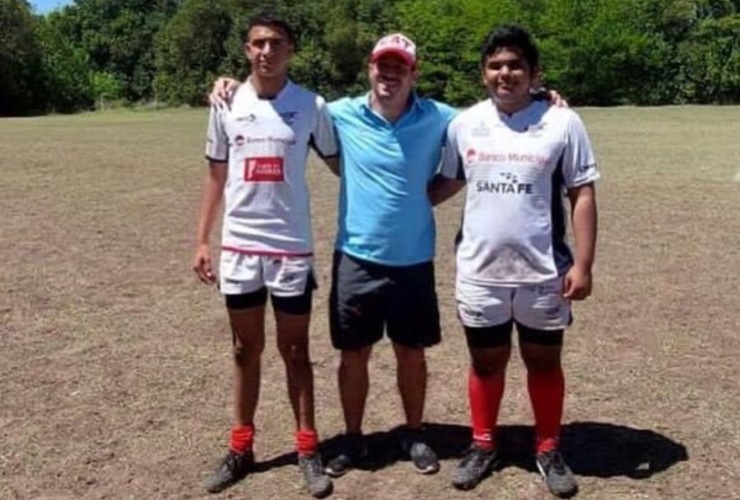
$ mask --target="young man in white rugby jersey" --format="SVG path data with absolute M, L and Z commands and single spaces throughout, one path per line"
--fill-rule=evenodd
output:
M 471 357 L 468 388 L 473 432 L 473 444 L 453 474 L 453 486 L 467 490 L 478 484 L 497 463 L 496 422 L 504 388 L 505 371 L 511 350 L 511 335 L 515 325 L 518 332 L 520 352 L 527 370 L 528 389 L 535 419 L 536 435 L 536 463 L 550 491 L 560 497 L 575 494 L 578 485 L 560 453 L 559 439 L 564 397 L 564 382 L 561 360 L 564 329 L 571 323 L 571 301 L 585 299 L 591 291 L 597 220 L 594 184 L 599 176 L 591 146 L 582 121 L 574 111 L 532 99 L 530 89 L 539 87 L 539 54 L 529 34 L 518 26 L 504 26 L 492 31 L 481 50 L 482 79 L 492 97 L 457 115 L 448 128 L 442 175 L 449 179 L 439 186 L 433 202 L 439 203 L 467 184 L 463 221 L 457 244 L 456 298 Z M 563 206 L 564 194 L 570 201 L 575 253 L 571 253 L 566 242 L 566 212 Z
M 216 472 L 206 483 L 207 491 L 218 492 L 243 478 L 253 467 L 254 418 L 260 387 L 260 361 L 265 343 L 264 323 L 267 298 L 271 298 L 277 326 L 277 346 L 285 364 L 289 397 L 296 421 L 296 448 L 306 485 L 313 496 L 322 498 L 331 492 L 332 482 L 324 472 L 317 448 L 318 439 L 314 421 L 313 374 L 309 356 L 309 328 L 312 292 L 315 287 L 308 189 L 304 176 L 310 146 L 336 171 L 337 146 L 332 124 L 321 97 L 291 82 L 287 77 L 295 42 L 292 30 L 286 22 L 269 14 L 259 14 L 248 23 L 245 53 L 251 65 L 250 78 L 234 93 L 230 108 L 211 108 L 206 149 L 209 167 L 205 182 L 193 270 L 205 284 L 217 284 L 224 295 L 233 335 L 235 376 L 234 381 L 234 422 L 229 441 L 229 450 Z M 223 199 L 225 206 L 218 277 L 214 272 L 209 244 L 211 231 Z

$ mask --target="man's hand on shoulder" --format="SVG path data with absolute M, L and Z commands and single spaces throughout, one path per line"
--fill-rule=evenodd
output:
M 558 107 L 567 108 L 569 107 L 568 103 L 565 99 L 560 93 L 555 90 L 545 89 L 544 87 L 537 90 L 532 90 L 532 95 L 535 100 L 541 100 L 548 101 L 552 105 Z
M 209 96 L 209 100 L 212 105 L 221 108 L 230 106 L 234 94 L 241 84 L 238 80 L 228 77 L 219 77 L 214 83 L 212 90 Z

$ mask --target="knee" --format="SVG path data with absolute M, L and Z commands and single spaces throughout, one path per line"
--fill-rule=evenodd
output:
M 502 376 L 505 374 L 508 360 L 508 358 L 495 360 L 477 360 L 473 359 L 471 363 L 471 367 L 476 376 L 483 378 L 486 378 L 494 376 Z
M 340 366 L 340 370 L 366 370 L 368 365 L 370 350 L 365 348 L 360 349 L 346 350 L 341 351 Z
M 426 368 L 426 363 L 425 352 L 423 348 L 411 348 L 396 346 L 395 348 L 396 360 L 399 368 Z
M 549 352 L 527 352 L 523 350 L 522 353 L 522 357 L 527 371 L 531 373 L 547 373 L 559 370 L 561 369 L 561 360 L 559 351 Z
M 237 342 L 233 347 L 233 355 L 234 361 L 237 366 L 242 367 L 258 362 L 264 349 L 264 343 L 257 343 L 246 345 Z
M 485 378 L 493 376 L 502 376 L 505 374 L 510 355 L 510 346 L 504 348 L 498 349 L 494 352 L 486 352 L 485 355 L 474 352 L 471 353 L 471 368 L 475 374 L 479 377 Z
M 283 360 L 286 364 L 295 366 L 300 365 L 310 365 L 310 360 L 308 342 L 282 342 L 278 344 L 278 349 Z

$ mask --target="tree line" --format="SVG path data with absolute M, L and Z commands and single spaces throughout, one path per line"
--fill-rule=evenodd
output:
M 262 1 L 238 0 L 83 0 L 44 15 L 36 15 L 26 0 L 0 0 L 0 116 L 53 112 L 70 112 L 123 104 L 201 105 L 214 77 L 221 74 L 245 77 L 248 71 L 243 53 L 244 25 L 255 12 L 268 9 L 283 15 L 298 31 L 298 49 L 291 72 L 292 78 L 330 98 L 363 91 L 366 86 L 366 59 L 377 37 L 391 31 L 403 31 L 417 42 L 422 72 L 420 92 L 462 107 L 482 97 L 478 49 L 486 33 L 496 24 L 515 21 L 533 32 L 540 48 L 544 80 L 576 105 L 655 105 L 693 103 L 740 103 L 740 0 L 284 0 Z

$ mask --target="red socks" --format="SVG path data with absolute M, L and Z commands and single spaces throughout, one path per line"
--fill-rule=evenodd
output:
M 528 389 L 534 415 L 537 440 L 537 453 L 547 452 L 557 448 L 559 439 L 563 409 L 565 385 L 562 367 L 549 372 L 528 372 Z
M 313 455 L 316 451 L 318 446 L 318 436 L 316 430 L 303 429 L 297 430 L 295 436 L 296 448 L 299 456 Z
M 253 425 L 247 425 L 243 426 L 236 426 L 231 429 L 229 445 L 230 450 L 236 453 L 243 453 L 252 451 L 255 431 Z M 316 452 L 318 445 L 318 433 L 314 430 L 302 429 L 295 432 L 295 439 L 297 452 L 301 456 L 310 455 Z
M 242 454 L 246 452 L 252 451 L 254 438 L 254 425 L 245 425 L 243 426 L 236 426 L 232 428 L 230 436 L 229 446 L 230 450 L 236 453 Z
M 473 433 L 473 440 L 476 445 L 487 450 L 492 449 L 495 445 L 495 432 L 499 409 L 505 386 L 505 378 L 503 374 L 494 376 L 480 377 L 472 367 L 469 372 L 468 385 L 468 391 Z

